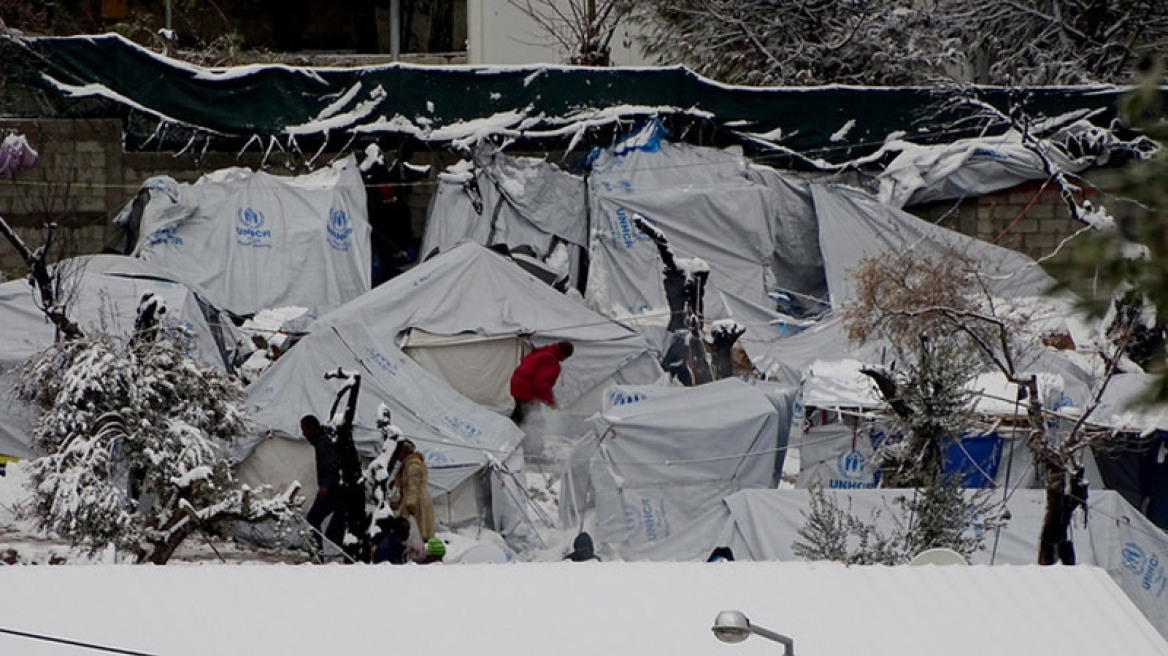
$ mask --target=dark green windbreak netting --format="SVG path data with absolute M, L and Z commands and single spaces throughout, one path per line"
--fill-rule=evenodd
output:
M 976 134 L 985 127 L 984 108 L 955 101 L 965 93 L 1003 111 L 1024 105 L 1029 116 L 1048 117 L 1088 111 L 1097 125 L 1111 120 L 1121 88 L 1039 88 L 1023 94 L 1000 88 L 953 89 L 832 87 L 798 88 L 751 88 L 720 85 L 682 68 L 644 68 L 520 67 L 387 65 L 357 68 L 303 68 L 275 65 L 208 69 L 161 56 L 114 35 L 27 39 L 5 38 L 0 46 L 0 72 L 10 95 L 22 88 L 39 99 L 22 105 L 10 98 L 0 106 L 6 114 L 105 115 L 127 117 L 128 149 L 165 124 L 226 142 L 271 137 L 337 141 L 385 136 L 447 143 L 488 133 L 577 144 L 587 129 L 647 115 L 670 116 L 676 125 L 704 125 L 756 149 L 797 153 L 812 160 L 838 164 L 874 151 L 892 133 L 920 143 L 944 142 Z

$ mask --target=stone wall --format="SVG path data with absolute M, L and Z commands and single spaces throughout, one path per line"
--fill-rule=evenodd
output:
M 23 134 L 40 156 L 36 167 L 18 173 L 11 179 L 0 179 L 0 214 L 33 250 L 42 245 L 47 234 L 46 223 L 55 222 L 62 228 L 55 239 L 61 256 L 102 251 L 110 235 L 106 224 L 112 208 L 120 208 L 126 193 L 121 142 L 121 122 L 116 120 L 30 120 L 0 119 L 0 135 L 12 132 Z M 25 271 L 23 261 L 7 241 L 0 240 L 0 275 L 17 276 Z

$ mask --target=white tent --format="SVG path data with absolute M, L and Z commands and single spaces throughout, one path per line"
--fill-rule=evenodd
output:
M 365 293 L 371 286 L 371 245 L 364 187 L 353 156 L 304 176 L 289 177 L 241 168 L 226 169 L 207 174 L 191 185 L 165 177 L 150 178 L 142 187 L 149 199 L 141 210 L 138 240 L 132 254 L 165 268 L 174 277 L 205 288 L 217 305 L 237 314 L 251 314 L 270 307 L 301 306 L 323 313 Z M 118 220 L 131 224 L 130 207 Z
M 63 260 L 54 267 L 61 276 L 63 299 L 67 304 L 69 317 L 84 331 L 100 331 L 127 337 L 133 332 L 139 303 L 145 294 L 151 293 L 163 300 L 167 309 L 163 324 L 187 332 L 187 354 L 197 360 L 221 370 L 227 369 L 235 341 L 231 323 L 189 286 L 178 282 L 166 271 L 155 265 L 126 256 L 96 255 Z M 4 337 L 0 341 L 0 455 L 29 457 L 26 431 L 33 418 L 32 412 L 13 399 L 11 394 L 19 369 L 28 358 L 52 345 L 56 337 L 56 328 L 38 308 L 39 295 L 25 280 L 0 283 L 0 323 L 4 329 Z
M 565 362 L 554 391 L 559 405 L 566 408 L 585 397 L 590 398 L 611 383 L 649 383 L 661 376 L 660 366 L 643 337 L 635 331 L 596 314 L 575 299 L 555 291 L 502 256 L 476 243 L 466 243 L 423 263 L 316 321 L 309 329 L 314 332 L 362 324 L 385 343 L 398 343 L 413 352 L 429 369 L 472 398 L 509 403 L 509 378 L 520 354 L 514 340 L 528 337 L 536 346 L 567 339 L 573 343 L 576 352 Z M 589 415 L 598 405 L 578 410 Z
M 493 464 L 521 469 L 523 464 L 517 449 L 524 434 L 506 418 L 473 403 L 437 379 L 394 346 L 391 340 L 378 337 L 357 323 L 315 331 L 303 339 L 247 388 L 248 407 L 253 424 L 253 435 L 238 445 L 236 456 L 252 481 L 267 483 L 286 483 L 292 475 L 303 475 L 306 460 L 311 464 L 312 452 L 276 442 L 275 448 L 256 449 L 271 434 L 300 440 L 299 419 L 309 413 L 327 421 L 338 385 L 322 376 L 341 367 L 362 374 L 353 438 L 360 452 L 369 458 L 380 452 L 384 440 L 374 426 L 381 403 L 390 409 L 392 423 L 417 445 L 431 471 L 429 481 L 438 519 L 449 526 L 481 518 L 479 478 L 484 467 Z M 506 521 L 507 510 L 496 509 L 495 524 Z M 262 460 L 249 462 L 254 449 Z M 313 490 L 314 479 L 300 482 Z
M 773 561 L 800 560 L 791 546 L 802 538 L 797 534 L 806 522 L 811 492 L 804 490 L 778 489 L 774 490 L 747 490 L 729 495 L 700 518 L 675 529 L 670 537 L 626 553 L 626 557 L 659 561 L 704 560 L 715 546 L 730 546 L 738 560 Z M 1104 568 L 1162 634 L 1168 635 L 1168 536 L 1112 490 L 1090 491 L 1087 512 L 1077 511 L 1071 528 L 1078 563 Z M 974 553 L 972 564 L 1019 565 L 1036 563 L 1045 501 L 1043 490 L 1023 489 L 1010 491 L 1006 505 L 1011 517 L 1002 529 L 984 534 L 985 549 Z M 878 510 L 877 528 L 886 535 L 895 527 L 889 513 L 891 500 L 912 490 L 879 489 L 831 491 L 827 494 L 855 516 L 867 520 Z M 1003 498 L 999 490 L 993 500 Z
M 584 436 L 569 459 L 560 488 L 561 527 L 572 528 L 580 525 L 591 496 L 595 509 L 596 537 L 600 542 L 620 548 L 643 545 L 668 538 L 673 532 L 733 491 L 755 487 L 773 487 L 777 483 L 787 439 L 794 396 L 793 388 L 739 379 L 726 379 L 694 387 L 642 386 L 615 386 L 607 389 L 603 411 L 590 419 L 590 432 Z

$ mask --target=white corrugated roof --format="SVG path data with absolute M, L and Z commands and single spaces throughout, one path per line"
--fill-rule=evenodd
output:
M 738 646 L 716 642 L 710 628 L 718 610 L 741 609 L 756 625 L 793 637 L 798 656 L 894 656 L 1164 655 L 1168 646 L 1103 570 L 1092 567 L 847 567 L 830 563 L 563 563 L 496 565 L 336 566 L 0 567 L 0 628 L 43 634 L 159 655 L 243 654 L 247 655 L 394 654 L 457 656 L 776 656 L 781 646 L 756 636 Z M 77 653 L 76 649 L 0 634 L 0 652 L 36 656 Z

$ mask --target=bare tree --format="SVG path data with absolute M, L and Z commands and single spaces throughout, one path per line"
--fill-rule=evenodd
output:
M 0 232 L 20 255 L 29 268 L 29 280 L 38 293 L 38 306 L 45 315 L 57 328 L 60 335 L 66 339 L 72 339 L 82 336 L 82 331 L 67 315 L 67 294 L 64 287 L 69 277 L 55 274 L 47 261 L 58 226 L 54 223 L 48 224 L 45 244 L 34 250 L 30 249 L 8 224 L 4 219 L 0 217 Z
M 1097 346 L 1104 357 L 1099 382 L 1073 426 L 1067 431 L 1050 430 L 1037 377 L 1029 368 L 1047 336 L 1033 328 L 1041 324 L 1036 314 L 996 295 L 974 260 L 957 251 L 949 250 L 939 255 L 915 252 L 877 259 L 864 259 L 857 269 L 857 300 L 844 311 L 849 337 L 861 343 L 880 338 L 898 346 L 903 353 L 923 337 L 943 336 L 977 355 L 978 363 L 970 362 L 969 376 L 986 370 L 997 371 L 1023 391 L 1027 410 L 1027 445 L 1038 465 L 1046 494 L 1046 507 L 1040 539 L 1039 564 L 1074 563 L 1075 555 L 1068 531 L 1072 509 L 1086 501 L 1082 482 L 1082 453 L 1086 448 L 1106 444 L 1115 437 L 1109 432 L 1088 430 L 1087 420 L 1098 405 L 1110 380 L 1118 371 L 1119 356 L 1133 333 L 1124 327 L 1111 331 L 1112 342 Z
M 509 4 L 523 12 L 535 22 L 544 35 L 568 54 L 568 63 L 586 66 L 611 66 L 611 41 L 618 27 L 629 13 L 631 6 L 629 0 L 508 0 Z
M 643 50 L 663 63 L 683 63 L 704 74 L 727 82 L 747 84 L 919 84 L 952 77 L 976 83 L 1031 85 L 1127 81 L 1131 66 L 1144 51 L 1162 48 L 1168 36 L 1168 14 L 1164 0 L 1010 0 L 878 0 L 871 2 L 856 0 L 647 0 L 630 16 L 648 34 L 642 41 Z

